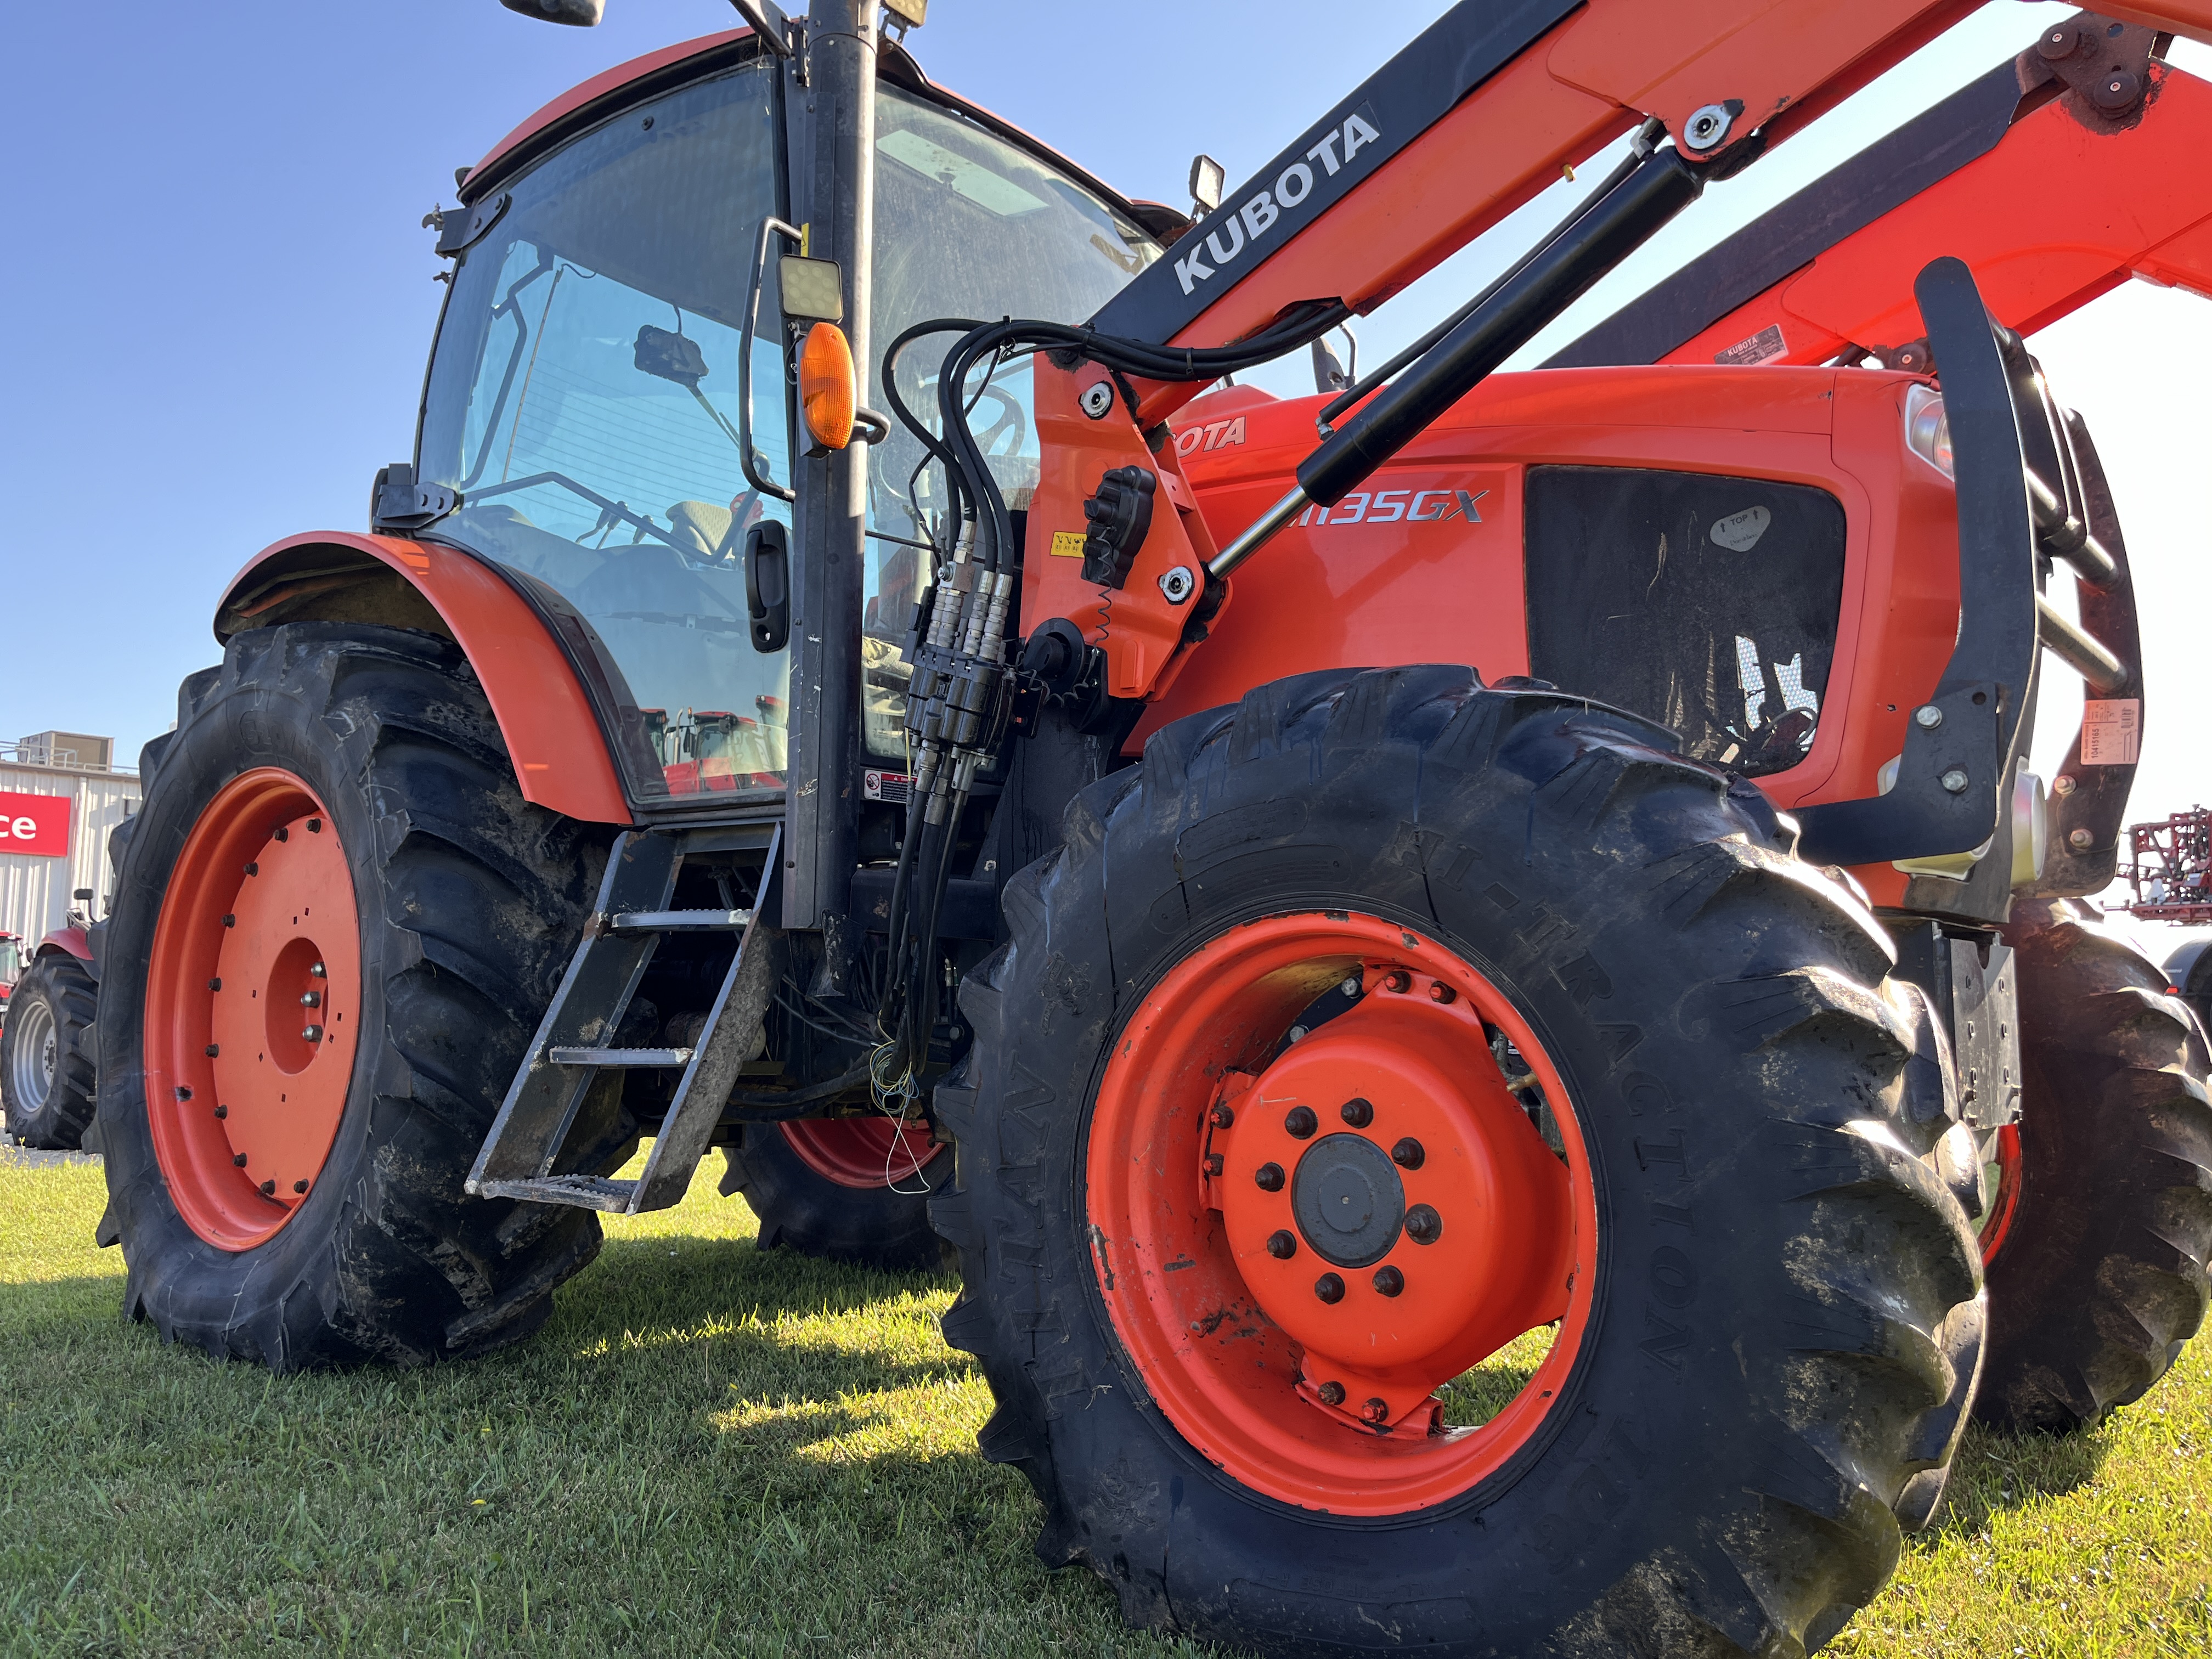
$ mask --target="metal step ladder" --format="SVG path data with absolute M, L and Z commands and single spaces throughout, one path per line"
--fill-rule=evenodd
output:
M 626 832 L 617 839 L 585 934 L 487 1135 L 465 1188 L 471 1194 L 556 1203 L 627 1214 L 667 1207 L 680 1200 L 713 1137 L 742 1066 L 753 1056 L 771 994 L 776 931 L 753 909 L 687 910 L 669 908 L 686 853 L 729 849 L 748 842 L 725 832 Z M 628 1068 L 680 1069 L 682 1074 L 641 1178 L 618 1179 L 552 1172 L 585 1097 L 601 1072 Z M 696 1042 L 688 1048 L 610 1047 L 662 938 L 685 933 L 738 933 L 738 944 Z M 761 895 L 766 896 L 779 864 L 781 826 L 767 831 Z

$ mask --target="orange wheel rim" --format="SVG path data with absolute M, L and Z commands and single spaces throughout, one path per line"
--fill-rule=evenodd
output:
M 917 1176 L 945 1149 L 932 1139 L 929 1124 L 922 1121 L 903 1123 L 884 1115 L 807 1121 L 787 1122 L 780 1127 L 795 1154 L 815 1173 L 839 1186 L 859 1189 L 878 1189 L 902 1184 Z
M 1523 1016 L 1486 976 L 1448 949 L 1380 918 L 1335 911 L 1273 917 L 1234 929 L 1190 955 L 1153 990 L 1119 1037 L 1094 1106 L 1086 1163 L 1086 1205 L 1099 1287 L 1117 1334 L 1160 1408 L 1198 1450 L 1244 1485 L 1288 1504 L 1350 1516 L 1404 1513 L 1454 1498 L 1501 1467 L 1539 1432 L 1578 1353 L 1591 1303 L 1597 1215 L 1587 1154 L 1563 1079 Z M 1478 1428 L 1442 1428 L 1435 1391 L 1517 1336 L 1557 1321 L 1552 1350 L 1504 1409 Z M 1283 1042 L 1300 1012 L 1355 975 L 1365 994 L 1298 1042 Z M 1527 1106 L 1541 1091 L 1560 1143 L 1548 1144 Z M 1498 1055 L 1528 1069 L 1509 1079 Z
M 265 1242 L 285 1225 L 319 1180 L 344 1110 L 360 1029 L 361 977 L 357 915 L 349 866 L 335 827 L 319 799 L 298 777 L 277 769 L 258 769 L 232 780 L 200 813 L 173 869 L 150 951 L 145 1014 L 146 1091 L 155 1154 L 181 1218 L 200 1238 L 225 1250 L 242 1251 Z
M 1998 1182 L 1978 1237 L 1984 1266 L 1995 1261 L 2017 1218 L 2022 1181 L 2022 1164 L 2019 1124 L 2005 1125 L 1997 1132 L 1995 1162 L 1998 1168 Z

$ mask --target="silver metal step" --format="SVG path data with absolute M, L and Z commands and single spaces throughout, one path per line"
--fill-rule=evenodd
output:
M 688 1048 L 637 1048 L 582 1047 L 550 1047 L 547 1051 L 547 1060 L 556 1066 L 647 1069 L 678 1069 L 689 1064 L 695 1050 Z
M 615 914 L 608 920 L 608 932 L 617 934 L 688 933 L 741 931 L 750 924 L 753 913 L 744 910 L 655 910 Z
M 617 1213 L 629 1212 L 640 1181 L 571 1175 L 484 1182 L 479 1188 L 480 1196 L 554 1203 Z

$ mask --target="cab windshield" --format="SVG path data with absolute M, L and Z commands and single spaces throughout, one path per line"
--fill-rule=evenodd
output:
M 507 187 L 507 206 L 459 261 L 427 387 L 417 474 L 456 490 L 462 504 L 428 533 L 461 544 L 537 584 L 542 604 L 573 615 L 599 655 L 628 781 L 641 797 L 782 788 L 789 653 L 753 649 L 742 559 L 747 528 L 789 509 L 749 483 L 740 453 L 740 330 L 762 220 L 785 215 L 775 71 L 756 62 L 632 107 L 562 147 Z M 1157 253 L 1144 233 L 1090 192 L 976 125 L 888 85 L 879 95 L 873 333 L 878 349 L 915 320 L 939 316 L 1085 318 Z M 895 755 L 900 635 L 926 570 L 919 550 L 878 539 L 866 562 L 869 747 Z M 769 283 L 753 347 L 750 436 L 758 473 L 787 486 L 792 479 L 789 339 L 776 317 Z M 922 452 L 903 430 L 871 457 L 870 525 L 914 541 L 933 509 L 927 478 L 908 481 Z M 987 407 L 1010 504 L 1024 505 L 1037 468 L 1024 366 L 1001 372 Z M 900 382 L 917 410 L 933 402 L 933 369 L 951 336 L 909 352 Z

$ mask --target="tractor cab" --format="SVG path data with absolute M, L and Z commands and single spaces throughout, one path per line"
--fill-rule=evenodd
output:
M 781 711 L 790 700 L 789 607 L 781 599 L 805 447 L 793 392 L 791 334 L 814 319 L 843 323 L 861 364 L 914 323 L 949 316 L 1088 317 L 1160 252 L 1138 208 L 989 116 L 932 86 L 895 47 L 874 95 L 873 272 L 862 316 L 846 317 L 838 278 L 792 204 L 793 94 L 757 37 L 738 32 L 657 54 L 658 73 L 611 72 L 610 95 L 541 112 L 466 176 L 463 207 L 445 216 L 440 247 L 454 263 L 426 386 L 415 480 L 459 505 L 418 531 L 489 562 L 583 653 L 630 799 L 641 812 L 704 790 L 779 802 L 787 781 Z M 924 546 L 947 507 L 915 437 L 895 426 L 877 433 L 860 500 L 823 504 L 832 516 L 864 518 L 867 547 L 860 578 L 866 747 L 873 763 L 902 760 L 895 702 L 905 672 L 898 646 L 928 569 Z M 1039 461 L 1024 361 L 1000 367 L 974 388 L 994 470 L 1014 511 L 1035 488 Z M 932 352 L 914 351 L 901 366 L 909 404 L 933 403 Z M 667 752 L 664 710 L 697 709 L 685 754 Z

